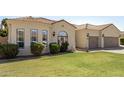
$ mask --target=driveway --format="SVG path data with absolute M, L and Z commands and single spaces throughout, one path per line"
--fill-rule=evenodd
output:
M 101 52 L 99 51 L 105 52 L 109 52 L 113 53 L 124 54 L 124 47 L 119 47 L 121 48 L 111 48 L 99 50 L 90 50 L 90 52 Z

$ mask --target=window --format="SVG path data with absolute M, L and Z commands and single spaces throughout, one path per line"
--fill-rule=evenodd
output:
M 61 46 L 61 43 L 68 42 L 68 36 L 67 32 L 63 31 L 61 32 L 59 32 L 58 37 L 58 42 Z
M 38 40 L 38 30 L 31 30 L 31 42 L 37 42 Z
M 44 44 L 47 44 L 48 40 L 48 31 L 44 30 L 42 32 L 42 40 Z
M 16 40 L 17 39 L 16 41 L 18 45 L 19 48 L 24 48 L 24 29 L 17 29 L 16 36 L 17 36 Z

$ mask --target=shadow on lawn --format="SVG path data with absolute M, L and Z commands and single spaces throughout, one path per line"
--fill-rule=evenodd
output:
M 73 53 L 74 52 L 63 52 L 65 53 L 53 54 L 55 55 L 51 54 L 47 54 L 40 56 L 32 56 L 34 55 L 28 56 L 19 56 L 13 59 L 9 59 L 1 58 L 0 60 L 0 64 L 10 63 L 17 62 L 25 61 L 28 60 L 26 61 L 31 60 L 38 59 L 44 57 L 49 57 L 47 58 L 48 60 L 50 56 L 51 57 L 60 56 L 61 55 Z

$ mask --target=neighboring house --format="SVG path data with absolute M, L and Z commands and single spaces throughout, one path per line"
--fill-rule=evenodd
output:
M 75 31 L 76 27 L 73 25 L 64 20 L 57 21 L 53 20 L 51 20 L 43 18 L 37 18 L 27 17 L 23 17 L 25 18 L 21 18 L 11 19 L 7 20 L 8 28 L 9 28 L 8 35 L 8 43 L 11 43 L 18 44 L 20 52 L 19 55 L 29 55 L 31 54 L 30 49 L 31 42 L 42 42 L 46 44 L 45 48 L 43 52 L 44 53 L 48 53 L 49 51 L 49 43 L 54 42 L 60 43 L 63 42 L 68 41 L 69 45 L 68 50 L 75 50 Z
M 85 25 L 77 25 L 76 28 L 77 26 L 76 33 L 76 47 L 79 48 L 90 49 L 105 48 L 119 47 L 119 46 L 120 30 L 115 26 L 112 24 L 98 25 L 98 26 L 87 24 L 83 24 Z
M 103 25 L 97 26 L 87 24 L 83 25 L 73 25 L 70 23 L 64 20 L 54 21 L 56 20 L 51 20 L 44 18 L 22 17 L 24 18 L 9 19 L 7 22 L 9 31 L 8 32 L 8 43 L 11 43 L 18 44 L 20 52 L 19 51 L 19 55 L 30 55 L 31 53 L 30 48 L 31 42 L 42 42 L 46 44 L 45 48 L 43 53 L 48 53 L 49 51 L 49 43 L 54 42 L 61 44 L 61 42 L 63 42 L 68 41 L 69 45 L 68 50 L 74 50 L 77 48 L 75 47 L 89 49 L 99 48 L 114 47 L 118 47 L 119 45 L 119 39 L 120 31 L 112 24 Z

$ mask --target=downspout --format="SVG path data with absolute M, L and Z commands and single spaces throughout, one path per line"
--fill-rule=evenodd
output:
M 89 33 L 87 32 L 87 44 L 86 52 L 89 52 Z M 87 31 L 88 27 L 88 24 L 86 24 L 85 30 Z
M 103 45 L 104 41 L 103 42 L 104 38 L 102 34 L 102 30 L 100 30 L 99 33 L 99 37 L 100 39 L 99 44 L 99 48 L 103 48 L 105 46 Z

